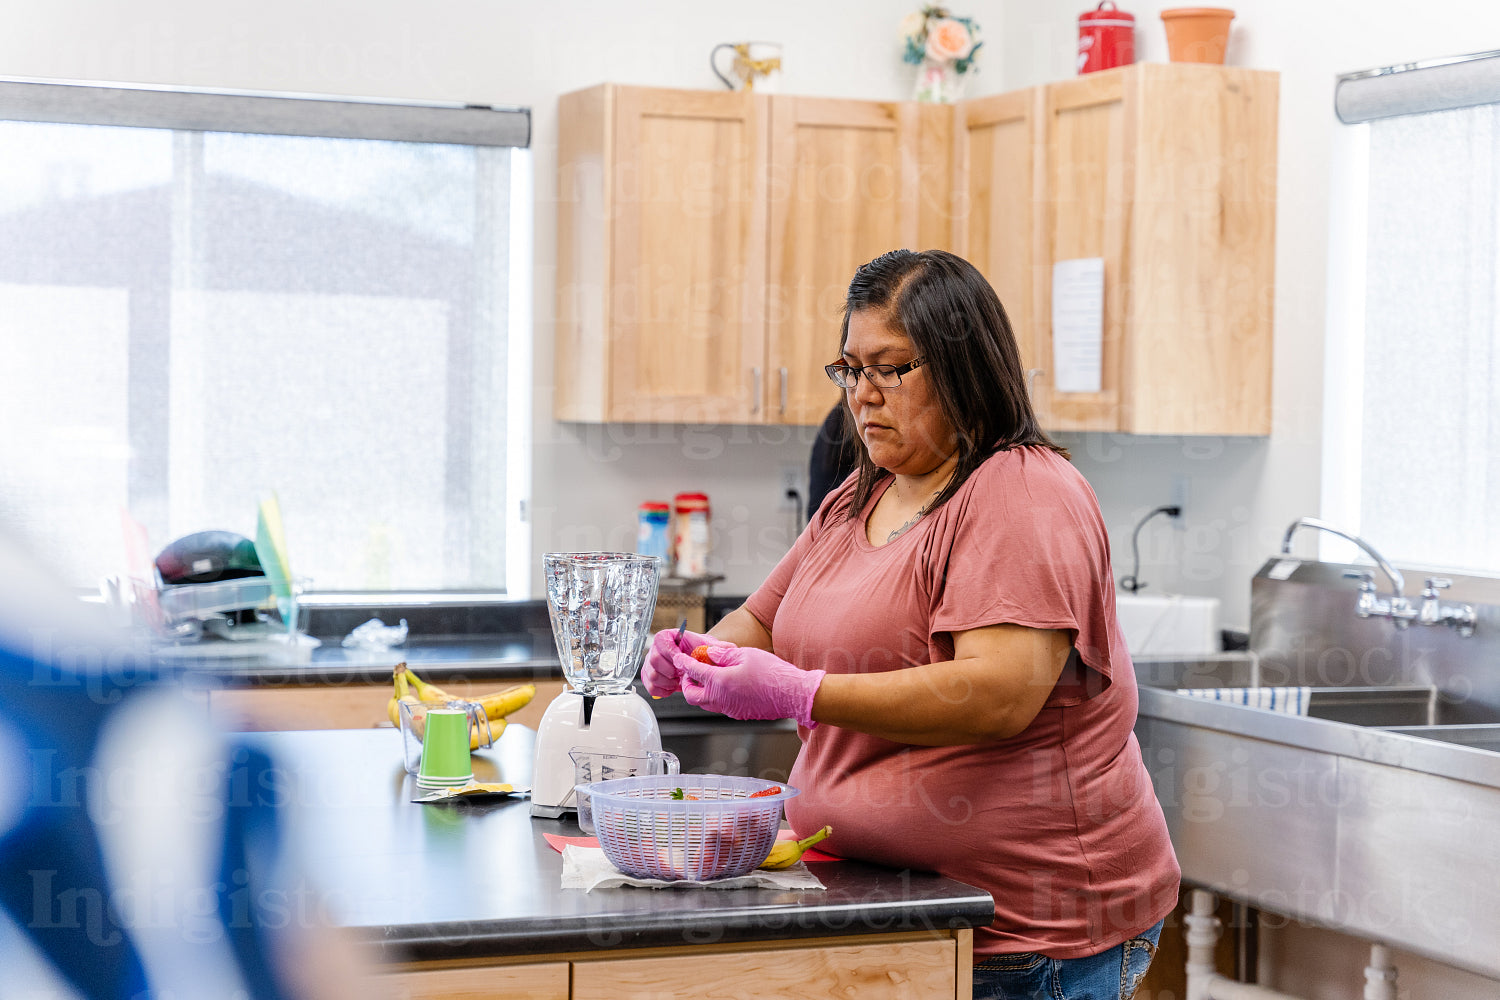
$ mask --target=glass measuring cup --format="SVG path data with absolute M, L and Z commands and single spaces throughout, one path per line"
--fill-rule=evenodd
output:
M 482 748 L 492 746 L 495 738 L 483 706 L 476 702 L 461 700 L 427 703 L 403 700 L 398 702 L 403 750 L 403 761 L 406 772 L 412 775 L 419 774 L 426 724 L 426 716 L 432 709 L 461 709 L 468 715 L 471 731 L 478 733 L 477 747 Z
M 587 836 L 595 833 L 589 796 L 584 786 L 595 782 L 619 778 L 647 775 L 680 774 L 680 764 L 678 759 L 672 752 L 643 750 L 632 753 L 607 752 L 576 746 L 569 754 L 575 766 L 575 783 L 574 790 L 579 826 Z

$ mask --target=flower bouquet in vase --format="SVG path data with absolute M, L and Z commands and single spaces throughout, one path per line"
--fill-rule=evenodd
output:
M 904 44 L 904 61 L 918 67 L 913 96 L 915 100 L 936 103 L 951 103 L 961 97 L 964 77 L 974 66 L 974 58 L 982 43 L 979 39 L 979 28 L 971 18 L 954 16 L 945 7 L 928 5 L 908 15 L 902 22 L 901 31 Z

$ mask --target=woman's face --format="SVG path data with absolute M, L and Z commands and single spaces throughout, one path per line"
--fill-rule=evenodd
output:
M 957 436 L 933 393 L 930 370 L 924 365 L 902 375 L 899 387 L 881 389 L 861 375 L 854 388 L 845 390 L 861 438 L 874 465 L 898 475 L 917 476 L 934 471 L 957 450 Z M 909 337 L 888 325 L 884 311 L 867 309 L 851 313 L 842 360 L 852 368 L 879 364 L 904 365 L 918 356 Z

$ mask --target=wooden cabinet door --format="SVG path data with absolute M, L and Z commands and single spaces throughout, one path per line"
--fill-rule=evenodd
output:
M 569 1000 L 570 972 L 568 962 L 553 962 L 544 964 L 476 967 L 396 972 L 379 977 L 385 988 L 384 994 L 397 1000 L 536 1000 Z
M 752 951 L 712 955 L 692 955 L 576 962 L 573 968 L 572 1000 L 698 1000 L 702 998 L 779 998 L 807 1000 L 849 996 L 869 1000 L 945 1000 L 968 995 L 972 982 L 957 983 L 957 949 L 953 940 Z
M 747 92 L 725 93 L 622 87 L 615 89 L 613 163 L 609 184 L 612 207 L 608 354 L 610 395 L 609 420 L 699 423 L 744 422 L 758 419 L 761 403 L 754 390 L 764 379 L 765 187 L 767 98 Z
M 1058 430 L 1117 430 L 1120 424 L 1123 349 L 1131 276 L 1125 272 L 1125 246 L 1130 220 L 1130 176 L 1133 166 L 1129 158 L 1124 75 L 1129 69 L 1094 73 L 1046 87 L 1041 125 L 1042 161 L 1037 177 L 1042 205 L 1042 221 L 1036 231 L 1035 265 L 1041 270 L 1033 303 L 1034 329 L 1042 371 L 1032 387 L 1043 427 Z M 1059 260 L 1100 257 L 1105 262 L 1101 391 L 1082 393 L 1055 391 L 1051 320 L 1052 265 Z
M 1270 434 L 1271 421 L 1278 77 L 1266 71 L 1195 64 L 1149 64 L 1137 67 L 1129 78 L 1135 168 L 1128 270 L 1132 288 L 1124 370 L 1130 380 L 1120 429 L 1137 434 Z
M 941 239 L 946 228 L 941 217 L 947 202 L 941 159 L 945 108 L 924 114 L 915 104 L 781 96 L 771 100 L 769 277 L 767 285 L 768 375 L 765 405 L 770 423 L 819 424 L 841 396 L 821 368 L 838 356 L 840 327 L 847 288 L 858 266 L 891 249 L 917 246 L 923 234 L 923 153 L 930 150 L 926 175 L 941 189 L 933 197 L 941 207 L 928 215 L 927 236 Z
M 1034 179 L 1038 170 L 1038 121 L 1043 90 L 1034 88 L 967 101 L 958 105 L 954 131 L 955 187 L 958 193 L 954 230 L 955 251 L 975 265 L 996 290 L 1015 334 L 1030 383 L 1046 365 L 1038 353 L 1033 304 L 1037 279 L 1034 234 L 1042 222 Z

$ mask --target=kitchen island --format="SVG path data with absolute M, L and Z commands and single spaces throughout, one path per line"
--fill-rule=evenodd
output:
M 542 834 L 578 835 L 573 821 L 532 819 L 526 799 L 427 805 L 410 802 L 419 792 L 401 765 L 398 735 L 387 730 L 256 733 L 244 737 L 274 755 L 285 785 L 278 790 L 294 856 L 308 872 L 323 909 L 387 964 L 390 981 L 405 996 L 633 997 L 752 996 L 969 997 L 973 927 L 992 920 L 993 900 L 982 891 L 940 876 L 836 860 L 811 866 L 827 891 L 676 889 L 561 890 L 561 859 Z M 494 748 L 474 754 L 476 780 L 530 784 L 532 730 L 511 725 Z

